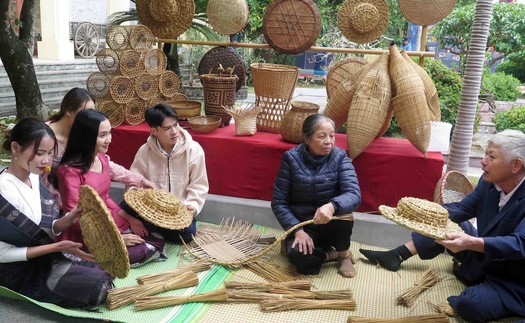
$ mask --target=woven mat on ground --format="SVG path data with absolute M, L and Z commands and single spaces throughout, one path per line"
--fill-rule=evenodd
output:
M 53 305 L 32 300 L 0 287 L 0 296 L 5 296 L 28 300 L 42 307 L 67 316 L 90 318 L 123 322 L 297 322 L 346 322 L 349 316 L 380 317 L 400 317 L 435 314 L 426 304 L 427 300 L 436 303 L 445 301 L 448 295 L 458 295 L 464 287 L 452 274 L 452 258 L 444 254 L 432 260 L 423 261 L 416 257 L 406 260 L 399 271 L 394 273 L 368 263 L 358 252 L 359 248 L 381 249 L 352 242 L 351 249 L 357 259 L 356 267 L 357 275 L 354 279 L 342 278 L 337 272 L 337 262 L 328 263 L 323 266 L 320 275 L 308 277 L 312 280 L 312 290 L 325 290 L 348 289 L 353 291 L 356 307 L 356 311 L 330 310 L 311 310 L 264 313 L 260 311 L 258 304 L 208 303 L 196 303 L 137 312 L 133 311 L 133 304 L 111 311 L 101 306 L 100 313 L 66 309 Z M 188 295 L 222 288 L 225 281 L 266 282 L 265 279 L 244 268 L 229 270 L 219 266 L 213 266 L 211 270 L 198 274 L 200 283 L 195 287 L 166 292 L 158 295 Z M 132 269 L 127 278 L 114 280 L 116 287 L 132 286 L 136 284 L 136 277 L 148 274 L 167 271 L 188 262 L 186 256 L 180 256 L 184 246 L 169 244 L 167 248 L 169 259 L 164 262 L 147 264 L 141 267 Z M 444 279 L 427 292 L 421 294 L 411 309 L 396 305 L 396 297 L 413 285 L 419 275 L 432 266 Z M 271 262 L 283 267 L 290 267 L 289 263 L 279 252 L 279 248 L 274 248 L 267 257 Z M 258 226 L 264 234 L 279 234 L 283 231 Z M 513 322 L 517 320 L 511 318 L 497 322 Z M 460 319 L 452 318 L 450 322 L 465 322 Z

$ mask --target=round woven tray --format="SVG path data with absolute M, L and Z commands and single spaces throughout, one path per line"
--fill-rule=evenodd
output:
M 128 275 L 130 268 L 128 253 L 125 244 L 110 212 L 104 201 L 100 198 L 97 192 L 91 187 L 83 184 L 80 188 L 78 206 L 82 208 L 82 215 L 79 220 L 84 242 L 90 252 L 100 266 L 112 276 L 120 278 L 124 278 Z
M 408 21 L 418 25 L 425 26 L 432 25 L 440 21 L 448 15 L 453 9 L 456 3 L 456 0 L 440 0 L 436 1 L 420 0 L 399 0 L 399 6 L 402 13 Z
M 327 74 L 326 79 L 326 88 L 328 99 L 334 90 L 341 82 L 346 81 L 350 83 L 349 86 L 355 82 L 357 77 L 360 74 L 361 68 L 368 63 L 367 59 L 353 57 L 338 62 L 331 67 Z
M 198 67 L 198 71 L 199 75 L 206 74 L 217 74 L 219 65 L 220 63 L 225 69 L 229 67 L 235 68 L 233 73 L 238 76 L 236 87 L 237 92 L 245 82 L 245 78 L 246 72 L 243 59 L 236 51 L 228 47 L 215 47 L 208 51 L 202 58 L 200 62 Z
M 137 25 L 132 28 L 129 34 L 129 43 L 132 49 L 141 52 L 149 51 L 152 47 L 155 39 L 153 34 L 147 26 L 143 25 Z
M 121 76 L 117 76 L 112 79 L 110 83 L 110 93 L 113 100 L 118 103 L 124 104 L 130 101 L 135 95 L 134 90 L 134 84 L 131 78 Z
M 96 56 L 96 62 L 99 69 L 102 73 L 115 73 L 119 71 L 119 63 L 120 59 L 116 51 L 108 48 L 104 48 L 99 51 Z
M 238 33 L 244 29 L 249 17 L 249 9 L 245 0 L 209 0 L 207 6 L 207 11 L 208 21 L 215 31 L 221 34 L 228 35 L 233 35 Z
M 120 126 L 123 122 L 125 118 L 125 112 L 123 106 L 113 101 L 107 101 L 98 103 L 97 104 L 98 109 L 103 112 L 107 115 L 110 122 L 112 128 Z
M 140 52 L 133 50 L 125 50 L 121 52 L 120 51 L 119 56 L 120 61 L 119 68 L 120 72 L 125 76 L 130 77 L 136 77 L 145 70 L 143 59 L 142 61 Z
M 162 50 L 156 49 L 148 50 L 144 56 L 144 64 L 146 72 L 147 72 L 153 75 L 159 75 L 163 73 L 166 69 L 167 65 L 167 60 L 166 56 Z
M 134 88 L 136 93 L 138 97 L 144 100 L 149 100 L 158 94 L 159 90 L 158 87 L 158 83 L 157 79 L 153 76 L 149 74 L 144 72 L 139 75 L 135 78 L 135 83 Z
M 122 50 L 128 48 L 129 44 L 128 37 L 128 30 L 123 26 L 113 26 L 108 29 L 106 36 L 106 42 L 109 47 L 114 50 Z
M 164 96 L 170 98 L 177 94 L 180 88 L 180 81 L 178 77 L 174 72 L 170 71 L 165 71 L 160 75 L 159 82 L 159 92 Z
M 266 10 L 263 19 L 263 30 L 264 36 L 269 45 L 277 51 L 286 54 L 295 54 L 302 53 L 313 45 L 320 34 L 321 28 L 321 20 L 318 8 L 312 0 L 276 0 L 271 3 Z
M 110 85 L 110 81 L 108 77 L 104 73 L 98 72 L 94 72 L 88 77 L 87 82 L 87 89 L 90 94 L 95 97 L 98 98 L 106 97 L 109 91 Z
M 135 98 L 128 102 L 125 106 L 125 119 L 128 124 L 133 125 L 137 125 L 142 123 L 145 119 L 146 101 L 139 98 Z

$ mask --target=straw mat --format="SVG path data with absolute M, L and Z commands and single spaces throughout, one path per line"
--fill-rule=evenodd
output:
M 357 304 L 355 311 L 327 310 L 313 310 L 264 313 L 260 311 L 258 304 L 222 303 L 194 303 L 158 309 L 135 312 L 132 304 L 111 311 L 102 306 L 98 308 L 100 313 L 67 309 L 33 300 L 0 287 L 0 296 L 6 296 L 31 302 L 39 306 L 70 317 L 80 317 L 123 322 L 292 322 L 346 322 L 348 316 L 377 317 L 388 318 L 435 314 L 426 303 L 427 299 L 434 304 L 445 301 L 449 295 L 457 295 L 464 289 L 464 285 L 454 278 L 452 272 L 452 259 L 449 255 L 443 254 L 431 260 L 423 261 L 416 257 L 411 258 L 403 263 L 402 268 L 397 272 L 391 272 L 371 264 L 359 255 L 358 248 L 378 250 L 383 249 L 352 242 L 351 250 L 358 259 L 356 264 L 357 276 L 352 279 L 342 278 L 337 272 L 337 262 L 326 263 L 321 270 L 320 275 L 308 277 L 312 280 L 312 290 L 325 290 L 348 289 L 352 290 Z M 231 271 L 219 266 L 214 266 L 207 272 L 199 273 L 199 286 L 166 292 L 159 295 L 189 295 L 223 288 L 223 281 L 259 282 L 266 283 L 264 279 L 244 268 Z M 115 279 L 115 287 L 136 286 L 136 278 L 146 274 L 160 273 L 187 263 L 188 259 L 179 254 L 183 246 L 167 243 L 168 260 L 164 262 L 153 262 L 137 268 L 133 268 L 127 279 Z M 430 267 L 446 278 L 429 291 L 422 294 L 411 309 L 396 305 L 396 297 L 408 288 L 412 287 L 418 276 Z M 281 266 L 291 266 L 276 248 L 270 255 L 272 262 Z M 281 234 L 282 231 L 258 226 L 263 234 Z M 499 322 L 515 322 L 518 318 L 510 318 Z M 466 322 L 457 318 L 451 318 L 451 322 Z M 203 223 L 198 222 L 198 230 Z M 6 301 L 0 297 L 0 303 Z

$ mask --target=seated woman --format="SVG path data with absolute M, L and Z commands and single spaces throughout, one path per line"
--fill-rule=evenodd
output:
M 334 123 L 330 118 L 320 114 L 310 115 L 304 122 L 302 129 L 304 143 L 287 151 L 283 156 L 280 168 L 276 177 L 271 205 L 274 213 L 284 230 L 287 230 L 301 222 L 313 219 L 314 223 L 298 229 L 289 235 L 284 242 L 285 252 L 287 256 L 301 274 L 312 275 L 318 274 L 323 263 L 339 259 L 339 272 L 342 276 L 352 278 L 357 274 L 353 264 L 355 262 L 349 248 L 354 221 L 338 220 L 331 221 L 334 215 L 343 215 L 353 212 L 361 203 L 361 194 L 355 170 L 345 151 L 334 146 L 335 142 Z
M 74 207 L 62 218 L 58 219 L 58 209 L 53 197 L 43 184 L 40 177 L 49 165 L 56 150 L 56 138 L 51 129 L 39 120 L 29 118 L 19 121 L 2 147 L 12 153 L 11 165 L 0 174 L 0 285 L 33 299 L 66 307 L 87 307 L 102 304 L 114 279 L 93 262 L 81 261 L 73 262 L 61 254 L 68 253 L 87 260 L 94 261 L 93 256 L 81 250 L 82 244 L 65 239 L 55 243 L 52 238 L 79 220 L 79 209 Z
M 112 178 L 109 167 L 109 158 L 106 153 L 111 142 L 111 125 L 105 114 L 97 110 L 83 110 L 78 113 L 73 124 L 70 136 L 56 175 L 58 187 L 65 212 L 71 210 L 78 202 L 80 186 L 86 184 L 94 188 L 105 202 L 112 215 L 128 249 L 131 264 L 137 266 L 153 260 L 165 259 L 164 250 L 164 240 L 159 234 L 147 232 L 141 221 L 131 216 L 119 207 L 117 203 L 110 198 L 109 191 Z M 60 238 L 83 243 L 82 233 L 78 224 L 74 224 L 64 231 Z

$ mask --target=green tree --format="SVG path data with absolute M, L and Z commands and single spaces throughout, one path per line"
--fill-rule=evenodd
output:
M 18 27 L 18 36 L 13 28 L 9 14 L 10 1 L 0 1 L 0 57 L 8 76 L 15 95 L 16 101 L 17 119 L 31 116 L 45 119 L 50 109 L 44 104 L 34 68 L 32 54 L 29 50 L 33 48 L 34 36 L 33 37 L 34 16 L 39 2 L 35 0 L 24 0 L 19 20 L 16 20 L 15 28 Z
M 487 42 L 484 47 L 492 45 L 496 51 L 501 52 L 503 56 L 491 58 L 488 62 L 489 67 L 511 54 L 520 52 L 525 50 L 525 13 L 525 4 L 512 3 L 512 4 L 498 3 L 494 5 L 492 22 L 491 23 Z M 453 12 L 435 26 L 430 32 L 438 39 L 439 46 L 443 47 L 460 56 L 461 68 L 465 64 L 472 36 L 471 31 L 473 24 L 476 3 L 471 3 L 463 6 L 456 6 Z

